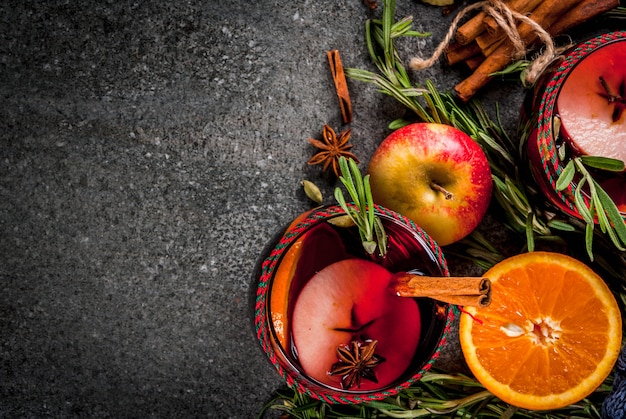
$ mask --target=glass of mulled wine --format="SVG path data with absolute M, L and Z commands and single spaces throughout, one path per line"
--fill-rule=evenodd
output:
M 534 87 L 527 95 L 522 108 L 520 126 L 520 138 L 523 145 L 522 149 L 529 161 L 529 171 L 542 192 L 554 206 L 566 214 L 583 219 L 578 207 L 576 192 L 581 184 L 581 197 L 587 204 L 590 200 L 589 187 L 577 174 L 564 189 L 557 188 L 557 182 L 569 162 L 579 157 L 596 156 L 626 161 L 626 104 L 623 98 L 626 87 L 626 31 L 615 31 L 599 35 L 578 44 L 568 50 L 545 71 Z M 588 167 L 589 172 L 616 205 L 622 217 L 626 221 L 626 171 L 608 171 Z
M 348 222 L 344 211 L 338 206 L 325 206 L 306 212 L 296 219 L 268 245 L 255 270 L 254 326 L 256 335 L 263 350 L 290 387 L 315 398 L 335 403 L 358 403 L 392 396 L 420 378 L 431 366 L 438 355 L 456 311 L 455 306 L 425 298 L 398 297 L 388 288 L 392 275 L 397 272 L 418 271 L 427 276 L 449 276 L 447 264 L 439 247 L 416 225 L 401 215 L 376 205 L 376 213 L 381 220 L 388 238 L 387 253 L 383 257 L 377 252 L 371 255 L 364 251 L 357 228 Z

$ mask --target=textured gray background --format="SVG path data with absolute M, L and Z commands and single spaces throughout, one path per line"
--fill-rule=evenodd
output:
M 282 383 L 253 337 L 248 298 L 253 267 L 265 244 L 279 228 L 311 205 L 299 188 L 303 177 L 320 184 L 329 203 L 334 183 L 305 161 L 315 152 L 305 139 L 320 136 L 323 123 L 342 130 L 339 110 L 326 59 L 326 50 L 340 49 L 345 67 L 372 68 L 363 39 L 364 20 L 381 12 L 371 12 L 359 0 L 221 1 L 3 0 L 0 9 L 0 417 L 253 417 Z M 355 153 L 366 163 L 379 142 L 389 133 L 386 125 L 404 111 L 369 85 L 349 80 L 355 115 L 351 133 Z M 416 29 L 433 32 L 433 37 L 403 45 L 411 52 L 429 54 L 442 37 L 453 16 L 442 17 L 441 9 L 406 0 L 398 2 L 397 16 L 414 15 Z M 518 85 L 494 84 L 480 96 L 490 109 L 499 101 L 509 130 L 515 126 L 523 92 Z M 418 80 L 429 78 L 442 90 L 450 89 L 461 78 L 459 70 L 438 65 L 414 77 Z M 454 341 L 444 354 L 452 364 L 460 356 Z M 464 264 L 452 264 L 453 272 L 466 271 Z

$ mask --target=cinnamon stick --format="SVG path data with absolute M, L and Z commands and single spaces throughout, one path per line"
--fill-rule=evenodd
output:
M 477 54 L 481 53 L 481 49 L 476 42 L 472 41 L 471 43 L 463 45 L 459 43 L 453 43 L 448 46 L 445 53 L 448 65 L 453 65 L 461 62 Z
M 490 55 L 507 39 L 503 37 L 497 40 L 491 44 L 487 45 L 482 49 L 482 53 L 485 57 Z
M 479 38 L 466 45 L 461 45 L 457 43 L 451 44 L 446 50 L 446 57 L 448 65 L 454 65 L 463 62 L 471 69 L 473 70 L 478 67 L 478 64 L 484 61 L 485 57 L 489 55 L 506 39 L 502 37 L 496 40 L 491 44 L 484 44 L 482 48 L 477 42 Z
M 543 0 L 511 0 L 507 5 L 510 9 L 521 14 L 526 14 L 533 11 Z M 493 34 L 498 33 L 502 34 L 501 28 L 496 21 L 492 16 L 486 16 L 483 23 L 484 27 L 486 33 Z
M 487 56 L 491 54 L 506 38 L 505 35 L 501 34 L 490 35 L 486 32 L 478 37 L 477 37 L 475 41 L 478 46 L 484 55 Z
M 467 102 L 475 95 L 477 91 L 488 83 L 491 77 L 491 74 L 503 68 L 510 62 L 513 57 L 514 49 L 511 43 L 507 41 L 501 45 L 491 54 L 485 58 L 469 77 L 466 78 L 456 85 L 454 89 L 457 95 L 463 102 Z
M 485 59 L 485 55 L 481 54 L 477 54 L 464 60 L 464 63 L 468 70 L 475 71 Z
M 543 0 L 539 6 L 533 10 L 529 17 L 531 19 L 547 31 L 549 31 L 550 27 L 568 11 L 583 1 L 584 0 Z M 518 30 L 522 39 L 528 44 L 533 40 L 537 38 L 537 34 L 529 24 L 523 22 L 518 26 Z M 596 0 L 588 0 L 592 2 Z
M 485 307 L 491 302 L 491 282 L 488 278 L 474 277 L 430 277 L 407 273 L 402 273 L 395 276 L 390 285 L 390 289 L 395 295 L 405 297 L 426 297 L 453 304 L 468 306 L 476 306 Z
M 460 26 L 455 33 L 455 37 L 456 41 L 463 45 L 467 44 L 486 31 L 488 29 L 485 25 L 486 19 L 491 18 L 487 12 L 481 10 L 480 12 Z M 520 1 L 524 2 L 533 1 L 541 1 L 539 0 L 503 0 L 502 2 L 511 9 L 510 3 L 513 1 Z
M 457 29 L 455 33 L 455 39 L 458 43 L 462 45 L 466 45 L 472 41 L 485 30 L 483 23 L 486 16 L 486 14 L 484 11 L 480 11 L 475 15 L 460 26 Z
M 348 125 L 352 120 L 352 107 L 349 93 L 344 71 L 338 50 L 332 50 L 327 52 L 328 59 L 339 102 L 343 123 Z
M 439 301 L 460 306 L 467 307 L 487 307 L 491 303 L 491 299 L 490 295 L 471 296 L 457 295 L 448 295 L 432 298 Z
M 552 37 L 561 34 L 574 27 L 581 24 L 590 19 L 621 5 L 619 0 L 585 0 L 580 3 L 569 10 L 551 26 L 548 30 Z

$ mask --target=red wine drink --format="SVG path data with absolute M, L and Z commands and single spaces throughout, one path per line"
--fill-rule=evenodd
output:
M 431 276 L 448 276 L 447 265 L 439 247 L 418 227 L 401 215 L 378 206 L 377 211 L 388 238 L 387 252 L 385 256 L 367 254 L 363 248 L 357 228 L 351 224 L 340 207 L 322 207 L 299 216 L 279 237 L 262 257 L 256 275 L 258 280 L 255 304 L 255 329 L 262 347 L 289 385 L 316 398 L 343 403 L 359 402 L 387 397 L 407 387 L 429 369 L 445 339 L 445 332 L 454 316 L 454 306 L 424 298 L 405 298 L 396 295 L 388 288 L 394 273 L 412 271 Z

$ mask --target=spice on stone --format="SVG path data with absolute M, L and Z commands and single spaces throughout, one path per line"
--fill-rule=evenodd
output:
M 348 87 L 339 52 L 338 50 L 332 50 L 327 52 L 327 55 L 340 107 L 343 124 L 349 124 L 352 120 L 352 107 Z
M 349 142 L 351 131 L 350 129 L 345 130 L 338 137 L 333 129 L 329 125 L 325 124 L 323 128 L 322 141 L 313 138 L 309 138 L 308 142 L 320 150 L 314 156 L 309 159 L 308 164 L 322 164 L 323 170 L 327 171 L 330 166 L 337 177 L 340 173 L 339 164 L 340 157 L 350 158 L 358 163 L 359 161 L 355 155 L 349 151 L 353 146 Z

